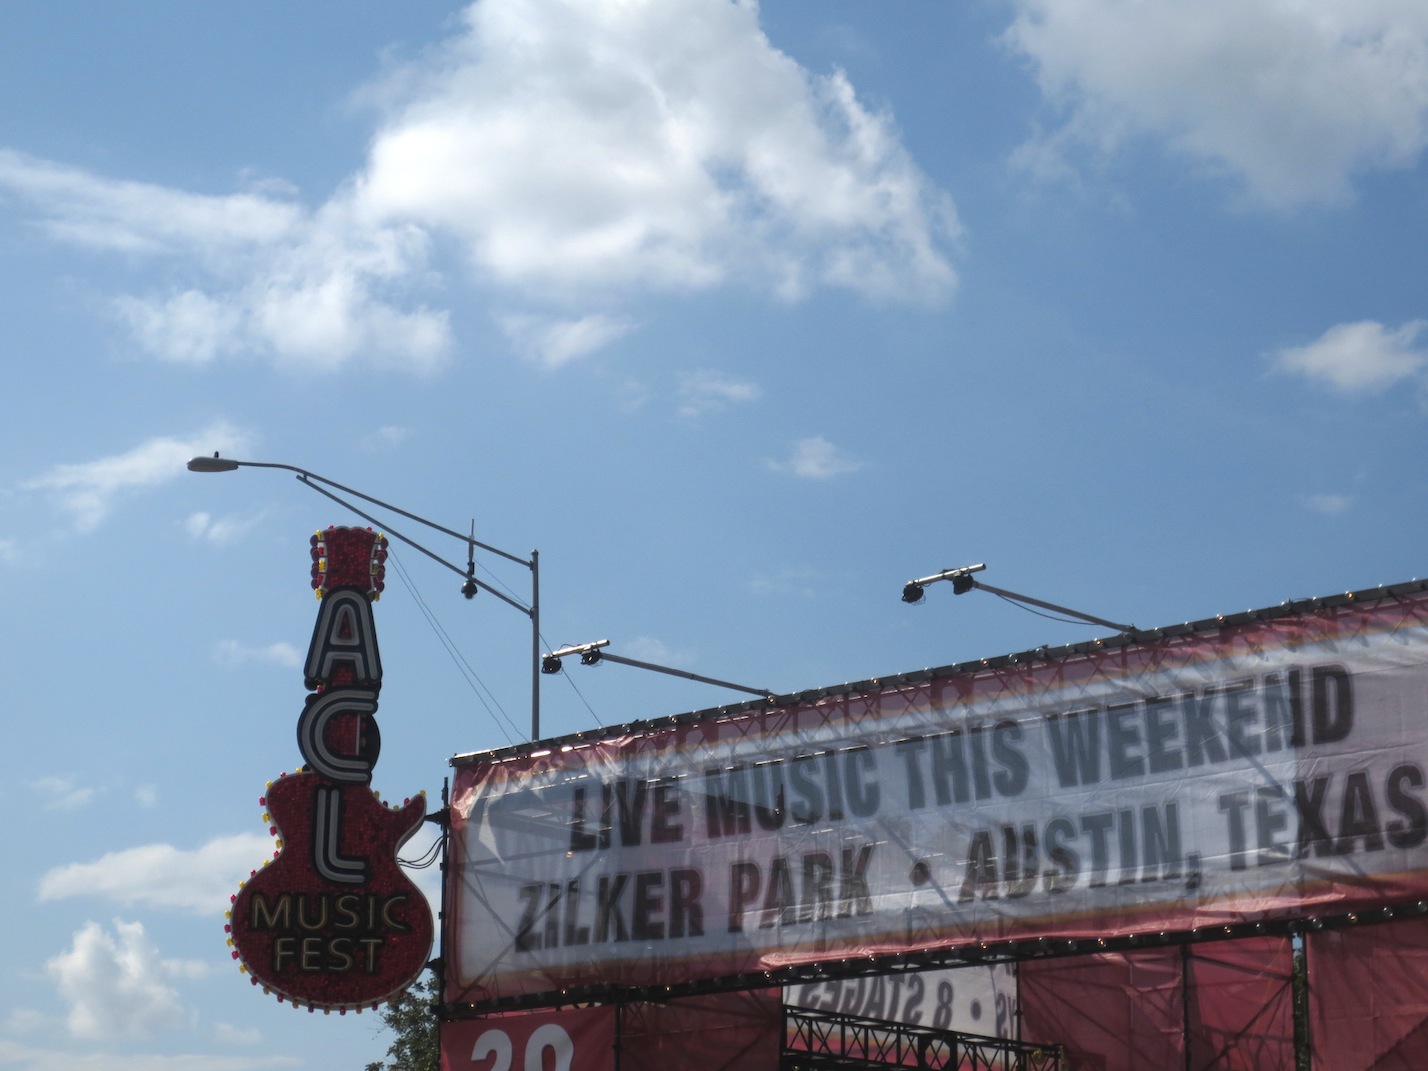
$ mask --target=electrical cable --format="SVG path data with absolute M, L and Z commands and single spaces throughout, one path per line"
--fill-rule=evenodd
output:
M 1056 616 L 1034 609 L 1004 595 L 993 592 L 1000 599 L 1022 610 L 1055 622 L 1085 626 L 1088 622 L 1065 617 Z
M 524 605 L 524 599 L 514 591 L 505 583 L 489 568 L 484 563 L 471 559 L 469 563 L 486 576 L 488 586 L 494 589 L 498 588 L 502 590 L 513 600 Z
M 444 831 L 421 856 L 414 860 L 398 858 L 398 863 L 408 869 L 426 869 L 433 865 L 440 857 L 445 844 L 447 835 Z
M 508 745 L 515 742 L 501 722 L 502 718 L 516 734 L 516 739 L 522 739 L 522 734 L 490 690 L 464 657 L 417 590 L 407 571 L 398 558 L 394 548 L 389 548 L 389 560 L 418 607 L 470 688 L 500 730 Z
M 397 566 L 398 573 L 449 655 L 481 704 L 496 722 L 509 745 L 514 740 L 497 719 L 497 715 L 516 733 L 516 739 L 522 739 L 522 733 L 509 716 L 491 690 L 477 673 L 422 598 L 410 576 L 398 561 Z
M 562 672 L 561 676 L 565 678 L 586 708 L 592 718 L 600 727 L 604 728 L 605 724 L 595 712 L 591 705 L 575 683 L 571 674 Z M 540 638 L 547 651 L 558 649 L 542 634 Z

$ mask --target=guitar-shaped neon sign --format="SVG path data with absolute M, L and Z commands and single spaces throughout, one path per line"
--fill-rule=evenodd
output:
M 382 671 L 371 606 L 383 587 L 386 539 L 368 529 L 331 527 L 312 537 L 312 585 L 321 603 L 305 665 L 308 696 L 297 726 L 298 746 L 307 765 L 270 783 L 261 803 L 279 850 L 242 885 L 233 899 L 227 928 L 234 956 L 255 984 L 300 1007 L 341 1011 L 374 1007 L 410 986 L 425 968 L 432 947 L 433 923 L 429 904 L 396 862 L 398 849 L 421 826 L 427 810 L 424 795 L 392 808 L 381 802 L 369 786 L 381 744 L 375 718 Z

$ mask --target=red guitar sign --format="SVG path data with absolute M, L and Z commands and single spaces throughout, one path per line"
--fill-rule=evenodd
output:
M 297 725 L 298 746 L 306 765 L 271 782 L 261 802 L 278 846 L 273 858 L 252 874 L 234 897 L 227 927 L 234 957 L 257 985 L 298 1006 L 343 1011 L 378 1006 L 413 983 L 428 962 L 434 925 L 426 899 L 398 866 L 397 850 L 423 823 L 427 807 L 422 795 L 393 808 L 381 802 L 369 786 L 381 743 L 375 719 L 382 672 L 371 605 L 382 589 L 387 540 L 368 529 L 333 527 L 312 537 L 312 585 L 321 603 L 304 669 L 309 694 Z

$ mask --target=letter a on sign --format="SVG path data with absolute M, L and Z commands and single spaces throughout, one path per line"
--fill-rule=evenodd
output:
M 331 591 L 323 600 L 310 645 L 305 668 L 305 677 L 308 688 L 316 688 L 323 682 L 337 681 L 350 673 L 350 680 L 345 682 L 376 686 L 381 679 L 381 666 L 370 602 L 362 593 L 351 589 Z M 345 675 L 340 668 L 344 666 L 348 667 Z

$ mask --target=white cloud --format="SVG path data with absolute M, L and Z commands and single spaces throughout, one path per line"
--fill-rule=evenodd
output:
M 4 1033 L 15 1035 L 46 1033 L 53 1032 L 56 1023 L 51 1016 L 35 1009 L 19 1008 L 11 1010 L 3 1026 Z M 3 1060 L 3 1050 L 0 1050 L 0 1060 Z
M 1165 138 L 1174 149 L 1214 171 L 1233 175 L 1256 202 L 1280 208 L 1345 199 L 1354 176 L 1371 170 L 1412 165 L 1428 143 L 1428 5 L 1402 0 L 1013 0 L 1017 15 L 1004 40 L 1032 63 L 1043 94 L 1065 117 L 1058 127 L 1022 149 L 1020 160 L 1056 169 L 1080 149 L 1106 155 L 1139 134 Z
M 154 844 L 111 852 L 90 863 L 75 863 L 53 869 L 43 875 L 39 884 L 39 900 L 48 901 L 98 895 L 124 906 L 144 906 L 177 909 L 203 914 L 220 914 L 240 881 L 273 855 L 273 839 L 266 835 L 245 833 L 214 838 L 196 850 L 183 850 L 168 844 Z
M 618 403 L 621 411 L 627 413 L 633 413 L 644 407 L 650 401 L 650 391 L 646 384 L 637 380 L 626 380 L 620 384 L 617 390 Z
M 772 470 L 810 479 L 825 480 L 857 471 L 863 468 L 864 464 L 843 454 L 835 445 L 822 436 L 814 436 L 797 441 L 792 455 L 785 461 L 769 461 L 768 465 Z
M 1354 500 L 1350 495 L 1321 493 L 1301 496 L 1301 503 L 1309 510 L 1329 516 L 1333 516 L 1343 513 L 1351 507 Z
M 272 181 L 227 195 L 201 195 L 155 184 L 123 181 L 0 149 L 0 189 L 27 203 L 51 238 L 141 261 L 169 260 L 172 289 L 117 296 L 112 309 L 140 346 L 163 359 L 195 365 L 250 353 L 304 369 L 331 369 L 357 359 L 425 372 L 439 367 L 454 349 L 448 312 L 421 300 L 443 285 L 432 260 L 438 244 L 458 249 L 479 281 L 559 308 L 738 283 L 793 300 L 823 285 L 886 300 L 938 301 L 956 286 L 948 250 L 960 231 L 951 200 L 928 180 L 903 148 L 892 118 L 866 108 L 843 73 L 815 77 L 770 44 L 760 28 L 755 3 L 714 0 L 486 0 L 469 6 L 459 34 L 367 95 L 385 108 L 365 165 L 315 208 Z M 554 367 L 575 360 L 631 329 L 628 319 L 605 313 L 517 325 L 514 341 L 529 355 Z
M 1376 392 L 1416 375 L 1428 361 L 1428 350 L 1414 348 L 1414 343 L 1428 322 L 1415 319 L 1392 332 L 1374 320 L 1340 324 L 1329 329 L 1317 340 L 1304 346 L 1283 348 L 1273 356 L 1279 370 L 1298 374 L 1346 394 Z
M 502 317 L 501 327 L 516 351 L 524 357 L 552 370 L 593 353 L 632 331 L 636 325 L 626 317 L 592 314 L 573 320 L 523 314 Z
M 115 299 L 115 309 L 142 347 L 155 354 L 180 363 L 202 364 L 234 352 L 241 347 L 243 312 L 231 301 L 221 301 L 199 291 L 190 289 L 173 296 L 143 299 L 126 296 Z
M 261 514 L 244 519 L 232 518 L 216 519 L 206 512 L 199 511 L 192 514 L 185 520 L 185 529 L 192 538 L 212 542 L 218 545 L 229 545 L 242 539 L 264 519 Z
M 134 798 L 142 807 L 151 808 L 157 804 L 158 798 L 157 786 L 149 784 L 137 786 L 134 790 Z
M 756 5 L 725 0 L 631 0 L 619 3 L 582 0 L 489 0 L 467 9 L 465 34 L 402 79 L 357 188 L 356 201 L 383 217 L 409 219 L 459 236 L 479 270 L 505 283 L 539 291 L 620 287 L 681 290 L 714 286 L 732 275 L 797 296 L 814 284 L 836 285 L 883 297 L 941 297 L 956 279 L 938 244 L 957 232 L 951 201 L 931 187 L 900 146 L 890 119 L 864 110 L 842 74 L 816 79 L 771 45 L 758 26 Z
M 95 794 L 95 789 L 87 786 L 80 786 L 73 777 L 46 776 L 27 783 L 27 787 L 41 796 L 44 800 L 43 806 L 47 810 L 70 812 L 81 809 L 91 801 Z
M 772 575 L 760 574 L 752 578 L 749 584 L 751 591 L 757 596 L 795 597 L 806 599 L 815 598 L 821 585 L 819 575 L 811 567 L 804 566 L 783 569 Z
M 69 1006 L 67 1025 L 73 1036 L 96 1041 L 145 1037 L 158 1029 L 185 1025 L 192 1019 L 182 1007 L 177 990 L 169 983 L 181 978 L 199 976 L 207 970 L 202 964 L 161 959 L 140 923 L 116 921 L 113 937 L 92 921 L 75 934 L 71 949 L 48 961 L 46 970 Z
M 275 664 L 287 668 L 295 668 L 301 664 L 302 656 L 294 645 L 281 641 L 258 647 L 244 645 L 234 640 L 220 641 L 216 648 L 216 658 L 223 665 L 232 667 L 255 661 Z
M 214 1023 L 214 1037 L 218 1043 L 231 1046 L 249 1046 L 259 1044 L 262 1040 L 262 1032 L 255 1028 L 245 1028 L 222 1022 Z
M 77 244 L 131 254 L 197 252 L 212 260 L 249 248 L 255 243 L 279 241 L 301 223 L 303 211 L 294 204 L 246 194 L 219 197 L 199 195 L 143 183 L 109 180 L 69 167 L 0 148 L 0 186 L 43 206 L 47 215 L 42 227 L 57 238 Z M 202 245 L 193 244 L 201 235 Z
M 77 530 L 90 531 L 97 527 L 109 513 L 118 497 L 137 489 L 158 485 L 181 476 L 189 459 L 216 449 L 226 453 L 242 450 L 245 441 L 234 429 L 222 423 L 211 426 L 190 439 L 154 438 L 125 453 L 89 462 L 57 465 L 44 475 L 22 485 L 25 490 L 50 491 L 64 509 L 71 513 Z
M 679 393 L 682 399 L 678 412 L 683 418 L 696 420 L 701 417 L 721 410 L 730 404 L 751 402 L 761 397 L 761 389 L 756 383 L 733 379 L 713 371 L 699 371 L 684 376 L 681 381 Z
M 419 307 L 405 311 L 395 304 L 426 272 L 428 236 L 410 224 L 353 218 L 351 204 L 340 194 L 314 212 L 270 191 L 219 196 L 199 195 L 152 184 L 119 181 L 0 149 L 0 186 L 35 205 L 50 236 L 96 250 L 180 261 L 195 284 L 169 292 L 116 297 L 113 310 L 143 348 L 166 360 L 195 364 L 246 351 L 265 352 L 285 363 L 316 369 L 333 368 L 359 355 L 376 363 L 427 371 L 441 364 L 451 346 L 447 312 Z

